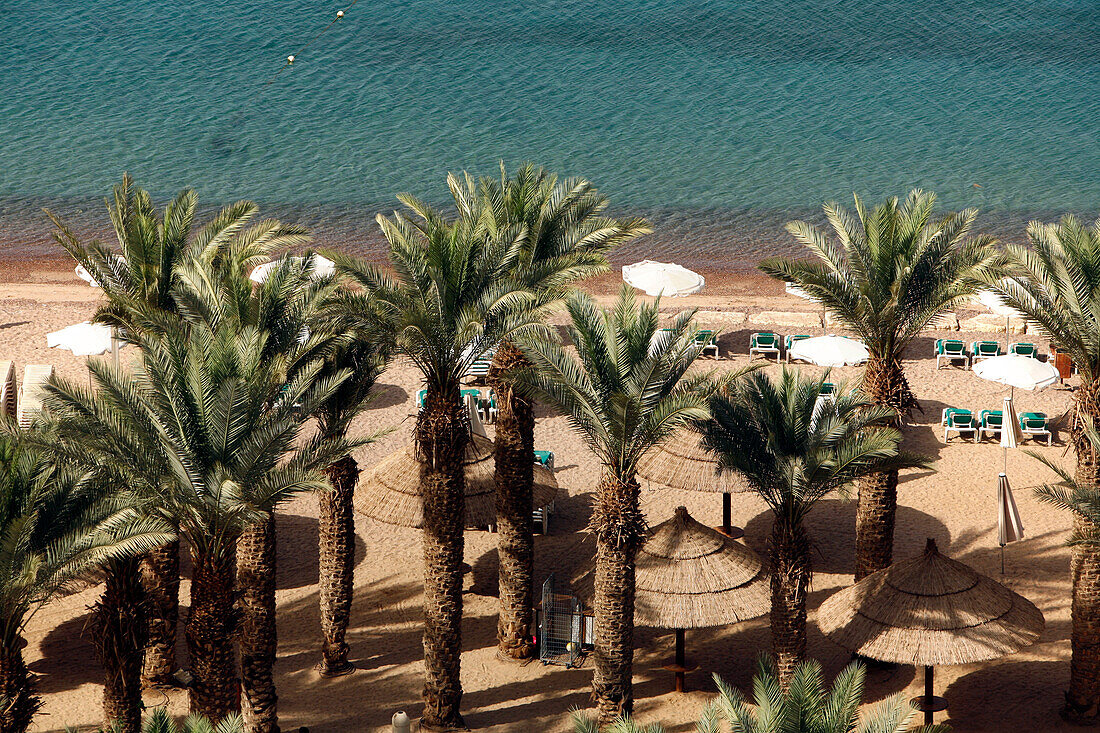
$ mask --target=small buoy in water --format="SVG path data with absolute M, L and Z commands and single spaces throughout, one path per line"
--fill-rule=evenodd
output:
M 289 55 L 287 58 L 287 63 L 289 64 L 293 64 L 295 57 L 294 55 Z
M 343 10 L 339 10 L 336 15 L 337 19 L 341 19 L 344 15 L 344 11 Z
M 971 185 L 974 188 L 981 188 L 983 187 L 979 184 L 975 183 Z

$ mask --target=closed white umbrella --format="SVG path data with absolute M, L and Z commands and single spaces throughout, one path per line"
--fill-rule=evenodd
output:
M 674 263 L 666 263 L 647 260 L 622 267 L 623 281 L 651 296 L 681 297 L 697 293 L 702 290 L 705 284 L 705 278 L 697 273 Z
M 468 394 L 465 398 L 469 416 L 471 433 L 487 440 L 488 436 L 479 412 L 476 398 L 472 394 Z
M 1006 474 L 1001 472 L 998 479 L 998 521 L 999 543 L 1001 551 L 1001 573 L 1005 573 L 1004 554 L 1004 547 L 1009 543 L 1023 539 L 1024 531 L 1019 514 Z
M 857 340 L 838 336 L 829 335 L 800 340 L 793 345 L 788 351 L 790 359 L 799 359 L 821 366 L 836 367 L 861 364 L 869 358 L 869 352 L 866 346 Z
M 312 264 L 310 270 L 310 276 L 314 279 L 333 275 L 335 271 L 335 263 L 327 258 L 315 254 L 312 259 Z M 258 284 L 265 282 L 272 272 L 282 264 L 282 259 L 261 264 L 253 269 L 249 276 L 250 280 Z M 285 257 L 296 264 L 302 262 L 305 258 L 296 256 Z
M 1015 414 L 1013 403 L 1013 397 L 1011 394 L 1004 398 L 1002 413 L 1002 424 L 1000 445 L 1006 450 L 1012 448 L 1016 448 L 1022 440 L 1022 434 Z
M 983 379 L 1030 391 L 1044 388 L 1058 381 L 1059 373 L 1052 364 L 1028 357 L 1010 354 L 985 359 L 974 365 L 972 369 L 975 374 Z

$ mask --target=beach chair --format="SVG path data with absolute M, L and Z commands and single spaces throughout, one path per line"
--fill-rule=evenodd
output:
M 750 358 L 754 355 L 760 355 L 767 359 L 769 355 L 774 355 L 778 361 L 781 355 L 780 344 L 780 340 L 778 335 L 770 332 L 756 332 L 751 335 L 749 352 Z
M 1025 437 L 1029 436 L 1033 439 L 1046 436 L 1047 446 L 1052 445 L 1052 440 L 1053 436 L 1049 426 L 1049 419 L 1045 413 L 1037 412 L 1024 412 L 1019 415 L 1019 420 L 1021 431 Z
M 534 461 L 548 468 L 552 471 L 554 470 L 554 454 L 552 451 L 534 450 Z
M 975 438 L 975 442 L 980 442 L 987 434 L 993 436 L 999 440 L 1003 425 L 1003 412 L 1000 410 L 993 410 L 985 409 L 979 412 L 979 420 Z
M 699 356 L 706 356 L 709 352 L 716 361 L 719 356 L 719 352 L 716 333 L 712 330 L 699 330 L 695 336 L 695 345 L 703 347 Z
M 999 342 L 995 341 L 975 341 L 971 343 L 971 367 L 981 360 L 1001 355 Z
M 942 413 L 941 420 L 941 424 L 944 429 L 944 443 L 948 442 L 950 433 L 957 433 L 961 438 L 965 432 L 972 436 L 976 434 L 977 426 L 973 415 L 970 410 L 954 408 L 945 408 Z
M 17 412 L 17 418 L 19 426 L 24 429 L 29 428 L 35 419 L 42 411 L 42 405 L 45 395 L 45 384 L 52 377 L 54 369 L 52 365 L 26 365 L 19 400 Z
M 1008 345 L 1008 353 L 1016 355 L 1029 357 L 1038 359 L 1038 351 L 1035 344 L 1026 342 L 1014 342 Z
M 798 334 L 794 335 L 787 335 L 784 339 L 784 361 L 790 363 L 790 350 L 794 344 L 799 341 L 811 338 L 811 336 L 807 334 Z
M 498 411 L 495 400 L 495 391 L 490 389 L 487 396 L 479 399 L 478 404 L 486 422 L 495 422 Z
M 960 340 L 950 339 L 937 339 L 935 343 L 936 369 L 940 369 L 941 361 L 946 361 L 948 365 L 955 361 L 962 360 L 964 370 L 969 366 L 969 357 L 966 351 L 966 346 L 964 342 Z
M 472 382 L 482 381 L 486 378 L 492 363 L 492 357 L 475 360 L 468 369 L 465 376 Z
M 822 396 L 832 396 L 836 394 L 836 384 L 829 382 L 823 382 L 819 394 Z
M 14 361 L 0 361 L 0 415 L 14 420 L 16 416 L 18 400 Z
M 423 409 L 427 393 L 427 389 L 422 389 L 417 392 L 416 403 L 418 411 Z

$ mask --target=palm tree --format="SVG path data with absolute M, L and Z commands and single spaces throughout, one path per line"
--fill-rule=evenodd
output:
M 192 189 L 183 189 L 161 213 L 156 210 L 150 195 L 125 174 L 106 203 L 117 243 L 117 249 L 95 240 L 84 244 L 60 218 L 46 211 L 55 226 L 54 238 L 101 287 L 107 302 L 97 310 L 92 320 L 115 327 L 123 340 L 133 341 L 132 334 L 179 313 L 172 289 L 180 268 L 189 259 L 200 255 L 208 261 L 234 259 L 245 269 L 264 259 L 275 249 L 286 248 L 306 241 L 304 229 L 270 220 L 251 224 L 259 211 L 254 203 L 243 201 L 225 207 L 191 237 L 198 198 Z M 115 591 L 145 592 L 144 607 L 137 597 L 124 598 L 112 593 L 120 605 L 117 609 L 103 609 L 105 615 L 120 617 L 142 607 L 148 610 L 144 678 L 150 685 L 171 686 L 175 684 L 179 581 L 179 543 L 175 540 L 148 553 L 141 561 L 142 584 L 119 583 Z M 137 616 L 127 620 L 130 626 L 138 622 Z
M 804 660 L 806 645 L 806 595 L 812 578 L 811 541 L 802 522 L 817 502 L 831 492 L 847 488 L 853 481 L 872 472 L 925 464 L 924 459 L 898 452 L 899 431 L 878 425 L 894 417 L 893 409 L 874 405 L 854 392 L 839 392 L 833 400 L 820 400 L 821 389 L 829 374 L 813 379 L 800 377 L 799 373 L 785 368 L 776 382 L 761 374 L 753 374 L 734 387 L 729 396 L 719 396 L 709 401 L 713 419 L 705 425 L 705 445 L 717 455 L 720 471 L 738 471 L 773 512 L 773 525 L 769 540 L 772 603 L 770 619 L 775 658 L 782 687 L 787 690 L 800 663 Z
M 978 211 L 971 208 L 932 220 L 936 195 L 913 189 L 901 206 L 896 196 L 868 211 L 859 197 L 855 197 L 856 217 L 834 203 L 827 203 L 823 208 L 837 241 L 830 241 L 825 231 L 804 222 L 790 222 L 786 228 L 816 257 L 812 260 L 772 258 L 762 262 L 759 269 L 774 277 L 799 286 L 867 345 L 870 355 L 863 378 L 863 388 L 875 404 L 894 409 L 900 416 L 918 407 L 900 363 L 905 349 L 920 332 L 981 287 L 984 279 L 1001 275 L 1003 259 L 987 236 L 967 237 Z M 897 471 L 874 472 L 860 480 L 856 528 L 856 580 L 891 565 L 897 494 Z
M 318 380 L 321 362 L 301 368 L 288 380 L 288 360 L 268 351 L 269 332 L 226 319 L 213 326 L 198 320 L 159 334 L 149 330 L 133 334 L 141 349 L 141 364 L 132 375 L 94 363 L 88 364 L 97 387 L 95 393 L 62 381 L 50 384 L 47 406 L 59 419 L 57 450 L 69 459 L 92 466 L 109 465 L 126 475 L 128 485 L 145 494 L 159 496 L 158 509 L 176 523 L 192 549 L 191 609 L 186 628 L 193 680 L 188 692 L 192 711 L 218 722 L 239 707 L 234 646 L 238 625 L 236 576 L 238 539 L 270 516 L 270 507 L 298 492 L 327 487 L 319 467 L 334 461 L 341 448 L 326 440 L 300 438 L 303 422 L 347 375 Z
M 612 310 L 600 310 L 589 296 L 577 291 L 567 299 L 567 309 L 573 321 L 568 333 L 577 350 L 577 359 L 550 339 L 520 341 L 520 347 L 533 368 L 517 376 L 524 391 L 565 415 L 600 459 L 602 469 L 589 529 L 596 535 L 596 555 L 594 613 L 595 670 L 593 685 L 601 725 L 631 712 L 633 701 L 632 681 L 635 553 L 644 540 L 647 524 L 638 504 L 640 488 L 635 473 L 640 457 L 687 422 L 710 416 L 705 402 L 714 388 L 710 374 L 684 377 L 699 353 L 691 320 L 694 311 L 682 313 L 665 330 L 658 327 L 659 301 L 639 305 L 632 289 L 624 285 Z
M 169 715 L 165 707 L 154 708 L 152 712 L 139 729 L 139 733 L 244 733 L 243 721 L 239 715 L 228 716 L 216 724 L 201 716 L 191 715 L 184 720 L 182 726 L 176 724 Z M 96 733 L 122 733 L 117 727 L 109 726 Z M 77 733 L 72 729 L 66 728 L 66 733 Z
M 129 493 L 111 491 L 98 475 L 55 462 L 44 438 L 50 427 L 41 425 L 28 432 L 6 423 L 0 427 L 0 567 L 0 731 L 19 733 L 26 730 L 41 703 L 22 655 L 21 633 L 34 612 L 94 569 L 135 558 L 170 535 L 170 528 L 164 523 L 133 510 Z M 121 731 L 132 733 L 134 715 L 140 720 L 140 691 L 122 679 L 108 677 L 104 697 L 109 723 L 116 723 Z M 97 649 L 103 654 L 114 651 L 113 639 L 96 636 Z
M 773 660 L 762 654 L 753 681 L 753 703 L 749 704 L 739 691 L 728 686 L 718 675 L 713 675 L 720 694 L 704 708 L 696 729 L 700 733 L 721 733 L 720 721 L 724 718 L 735 733 L 904 733 L 916 712 L 901 695 L 895 695 L 874 705 L 861 716 L 859 712 L 864 690 L 865 669 L 859 662 L 852 662 L 837 675 L 831 690 L 827 691 L 821 666 L 815 661 L 802 662 L 795 670 L 788 690 L 781 686 Z M 627 717 L 604 729 L 604 733 L 663 733 L 664 729 L 658 723 L 643 727 Z M 578 713 L 574 713 L 574 733 L 600 733 L 597 724 Z M 948 733 L 948 726 L 925 726 L 912 730 L 916 733 Z
M 390 260 L 397 277 L 391 278 L 362 261 L 341 259 L 341 268 L 374 298 L 383 323 L 389 324 L 398 352 L 408 357 L 422 373 L 427 393 L 414 430 L 424 508 L 423 548 L 425 587 L 425 706 L 422 723 L 429 728 L 463 727 L 460 705 L 462 690 L 459 676 L 461 647 L 463 528 L 465 485 L 463 462 L 469 439 L 468 417 L 460 397 L 461 379 L 474 361 L 482 357 L 491 346 L 538 322 L 537 300 L 510 278 L 521 252 L 521 242 L 504 236 L 489 236 L 478 217 L 461 216 L 453 222 L 409 195 L 398 197 L 413 211 L 414 219 L 395 212 L 393 218 L 377 217 L 390 246 Z M 447 179 L 457 202 L 461 197 L 461 185 L 454 176 Z
M 518 231 L 524 246 L 513 275 L 524 286 L 550 302 L 563 298 L 574 282 L 608 270 L 606 253 L 615 246 L 652 230 L 642 219 L 614 219 L 603 215 L 609 203 L 586 179 L 571 178 L 561 181 L 543 169 L 526 163 L 510 178 L 501 163 L 500 179 L 482 178 L 476 192 L 469 186 L 462 210 L 472 213 L 480 208 L 492 232 Z M 532 655 L 531 630 L 533 619 L 533 568 L 534 544 L 531 528 L 534 434 L 533 405 L 511 383 L 508 376 L 529 366 L 521 351 L 509 341 L 498 346 L 489 375 L 497 406 L 494 447 L 499 569 L 498 657 L 525 661 Z
M 317 670 L 324 678 L 349 674 L 356 667 L 348 660 L 349 648 L 345 640 L 352 604 L 355 542 L 353 498 L 359 474 L 359 467 L 354 457 L 349 453 L 324 469 L 332 489 L 318 493 L 319 515 L 319 596 L 321 625 L 323 638 L 322 657 Z M 351 374 L 320 407 L 317 416 L 319 432 L 330 440 L 344 442 L 353 419 L 369 405 L 377 378 L 383 370 L 393 351 L 392 330 L 385 327 L 383 318 L 369 296 L 360 292 L 341 291 L 333 296 L 318 319 L 326 327 L 336 332 L 346 329 L 352 336 L 352 340 L 335 348 L 325 362 L 323 373 L 346 372 Z M 349 324 L 339 316 L 341 311 L 356 313 L 356 322 Z
M 1100 428 L 1100 220 L 1087 227 L 1071 216 L 1056 224 L 1029 223 L 1027 230 L 1031 246 L 1008 245 L 1008 254 L 1018 266 L 1011 278 L 990 283 L 1008 305 L 1021 311 L 1029 322 L 1036 324 L 1059 350 L 1069 354 L 1080 375 L 1081 385 L 1075 392 L 1075 409 L 1071 432 L 1076 461 L 1074 483 L 1084 497 L 1097 490 L 1100 485 L 1100 463 L 1090 433 Z M 1100 546 L 1089 542 L 1074 544 L 1071 572 L 1073 583 L 1071 680 L 1062 714 L 1069 720 L 1094 721 L 1100 713 Z M 1088 537 L 1096 531 L 1094 515 L 1075 511 L 1075 536 Z

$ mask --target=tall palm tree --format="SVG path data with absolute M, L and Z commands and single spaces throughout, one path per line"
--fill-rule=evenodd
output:
M 460 670 L 465 498 L 464 454 L 470 438 L 468 419 L 460 394 L 461 379 L 471 365 L 497 343 L 538 322 L 538 301 L 510 277 L 521 252 L 521 242 L 509 236 L 490 236 L 477 217 L 464 215 L 451 222 L 416 198 L 405 195 L 398 198 L 412 210 L 412 219 L 400 213 L 377 219 L 390 245 L 390 262 L 397 275 L 391 278 L 365 262 L 341 259 L 341 269 L 373 296 L 385 323 L 391 328 L 398 352 L 408 357 L 422 373 L 427 394 L 414 429 L 424 507 L 423 549 L 425 588 L 425 629 L 423 639 L 425 662 L 424 712 L 421 724 L 435 728 L 462 727 Z M 457 203 L 462 198 L 462 185 L 455 176 L 447 179 Z
M 667 329 L 658 328 L 658 302 L 639 305 L 632 289 L 624 285 L 612 310 L 600 310 L 588 295 L 576 291 L 567 299 L 567 309 L 573 321 L 568 333 L 578 352 L 576 358 L 550 339 L 520 341 L 522 351 L 533 367 L 517 377 L 525 392 L 565 415 L 599 458 L 602 468 L 589 528 L 596 536 L 594 613 L 595 671 L 592 685 L 601 725 L 631 712 L 633 701 L 632 683 L 635 555 L 645 537 L 646 523 L 639 505 L 640 488 L 635 474 L 640 457 L 689 421 L 708 418 L 707 399 L 715 387 L 710 374 L 684 376 L 699 354 L 691 310 L 676 317 Z
M 125 473 L 129 487 L 159 497 L 159 510 L 176 523 L 192 550 L 191 610 L 186 627 L 193 679 L 189 692 L 191 710 L 217 722 L 238 709 L 238 677 L 233 646 L 238 627 L 236 576 L 238 539 L 269 517 L 271 506 L 300 491 L 325 489 L 326 483 L 319 467 L 332 462 L 341 449 L 330 442 L 301 436 L 302 425 L 319 402 L 329 397 L 345 374 L 319 381 L 320 361 L 287 378 L 287 360 L 267 351 L 269 332 L 228 319 L 215 327 L 203 322 L 187 323 L 162 334 L 146 330 L 134 335 L 141 349 L 141 363 L 132 375 L 93 363 L 89 367 L 97 387 L 95 393 L 62 381 L 50 384 L 47 406 L 59 419 L 57 450 L 69 460 L 93 466 L 110 465 Z
M 180 268 L 189 259 L 201 255 L 208 261 L 233 259 L 246 269 L 266 258 L 271 251 L 305 242 L 305 230 L 271 220 L 253 223 L 259 210 L 253 202 L 241 201 L 226 207 L 192 236 L 198 196 L 190 189 L 182 190 L 162 212 L 157 211 L 148 192 L 135 186 L 132 177 L 125 174 L 106 203 L 117 244 L 116 248 L 96 240 L 84 243 L 60 218 L 46 211 L 55 226 L 54 238 L 94 280 L 106 296 L 106 303 L 98 309 L 92 320 L 115 327 L 121 338 L 132 342 L 137 332 L 166 318 L 179 315 L 172 288 Z M 168 686 L 175 684 L 179 581 L 179 543 L 175 540 L 148 553 L 141 562 L 142 586 L 120 582 L 112 595 L 120 605 L 116 610 L 104 609 L 104 614 L 120 617 L 142 607 L 135 598 L 118 597 L 117 590 L 144 591 L 147 622 L 144 678 L 148 684 Z M 131 626 L 138 621 L 135 616 L 129 620 Z
M 353 499 L 360 469 L 354 457 L 349 453 L 324 469 L 332 489 L 318 493 L 319 515 L 319 598 L 322 635 L 322 658 L 317 670 L 323 677 L 333 677 L 351 673 L 355 667 L 348 659 L 349 649 L 345 639 L 350 617 L 353 594 L 355 540 Z M 345 441 L 352 420 L 369 405 L 376 381 L 394 351 L 393 330 L 386 326 L 384 318 L 368 294 L 341 290 L 333 295 L 318 318 L 319 324 L 337 333 L 348 332 L 352 338 L 331 351 L 322 373 L 347 371 L 351 374 L 320 407 L 317 416 L 319 432 L 330 440 Z M 341 317 L 341 313 L 355 313 L 354 321 Z
M 903 696 L 895 695 L 874 705 L 861 716 L 860 711 L 864 690 L 865 668 L 857 662 L 851 663 L 838 674 L 831 690 L 827 691 L 820 664 L 815 661 L 803 662 L 796 668 L 788 691 L 780 684 L 774 663 L 770 658 L 761 655 L 753 682 L 753 704 L 748 703 L 741 692 L 728 686 L 718 675 L 713 675 L 720 694 L 705 707 L 696 728 L 699 733 L 722 733 L 721 720 L 725 719 L 735 733 L 905 733 L 916 712 Z M 664 733 L 664 728 L 658 724 L 641 726 L 627 717 L 604 729 L 604 733 Z M 599 733 L 599 726 L 579 713 L 573 713 L 574 733 Z M 913 729 L 913 733 L 948 733 L 948 727 L 936 725 Z
M 129 493 L 113 491 L 96 474 L 56 463 L 43 437 L 49 427 L 25 431 L 6 423 L 0 426 L 0 555 L 0 731 L 19 733 L 26 730 L 41 703 L 22 655 L 21 633 L 34 612 L 94 569 L 136 557 L 171 535 L 167 524 L 132 510 Z M 109 724 L 116 724 L 121 732 L 132 733 L 135 715 L 140 723 L 140 690 L 109 677 L 104 696 Z M 113 651 L 111 639 L 96 638 L 100 653 Z
M 1100 429 L 1100 220 L 1088 226 L 1069 216 L 1057 224 L 1030 223 L 1027 230 L 1031 246 L 1009 245 L 1006 250 L 1017 266 L 1011 278 L 990 282 L 1008 305 L 1021 311 L 1029 322 L 1036 324 L 1058 349 L 1069 354 L 1080 375 L 1081 385 L 1075 392 L 1075 409 L 1071 432 L 1076 461 L 1074 481 L 1081 492 L 1096 492 L 1100 486 L 1100 462 L 1095 444 L 1089 439 L 1090 432 Z M 1070 720 L 1091 721 L 1100 716 L 1100 548 L 1093 543 L 1075 543 L 1071 570 L 1073 583 L 1071 680 L 1062 714 Z M 1095 516 L 1075 511 L 1075 533 L 1083 538 L 1096 532 Z
M 609 201 L 582 177 L 561 180 L 540 167 L 525 163 L 510 178 L 502 162 L 499 180 L 483 178 L 475 191 L 468 187 L 462 210 L 472 216 L 479 208 L 492 233 L 518 230 L 524 245 L 513 277 L 551 303 L 564 297 L 573 283 L 608 270 L 606 253 L 616 245 L 652 231 L 643 219 L 615 219 L 604 215 Z M 498 657 L 520 660 L 530 659 L 532 651 L 534 541 L 531 528 L 534 434 L 533 405 L 509 382 L 510 375 L 529 366 L 521 351 L 507 340 L 497 348 L 489 375 L 497 407 L 494 447 L 499 575 Z
M 788 689 L 806 652 L 806 595 L 812 578 L 811 543 L 803 521 L 817 502 L 831 492 L 845 489 L 854 481 L 872 472 L 926 464 L 925 459 L 898 452 L 899 431 L 880 424 L 894 417 L 892 408 L 874 405 L 855 392 L 839 392 L 833 400 L 820 400 L 821 389 L 829 374 L 813 379 L 800 377 L 799 373 L 785 368 L 776 382 L 761 373 L 753 374 L 734 386 L 729 396 L 717 396 L 709 402 L 713 419 L 705 424 L 705 445 L 716 454 L 720 471 L 738 471 L 773 512 L 773 524 L 769 542 L 772 604 L 770 617 L 775 659 L 783 689 Z
M 867 345 L 870 355 L 863 378 L 863 388 L 875 404 L 894 409 L 901 416 L 917 406 L 900 362 L 906 348 L 921 331 L 982 287 L 985 279 L 1001 275 L 1003 260 L 988 236 L 968 237 L 978 210 L 968 209 L 933 219 L 935 194 L 913 189 L 901 205 L 895 196 L 868 211 L 859 197 L 855 197 L 856 217 L 832 202 L 823 207 L 836 239 L 831 241 L 825 231 L 804 222 L 789 222 L 787 229 L 816 259 L 807 260 L 772 258 L 762 262 L 759 269 L 774 277 L 799 286 Z M 897 471 L 886 471 L 870 474 L 860 481 L 856 528 L 856 581 L 891 564 L 897 497 Z

